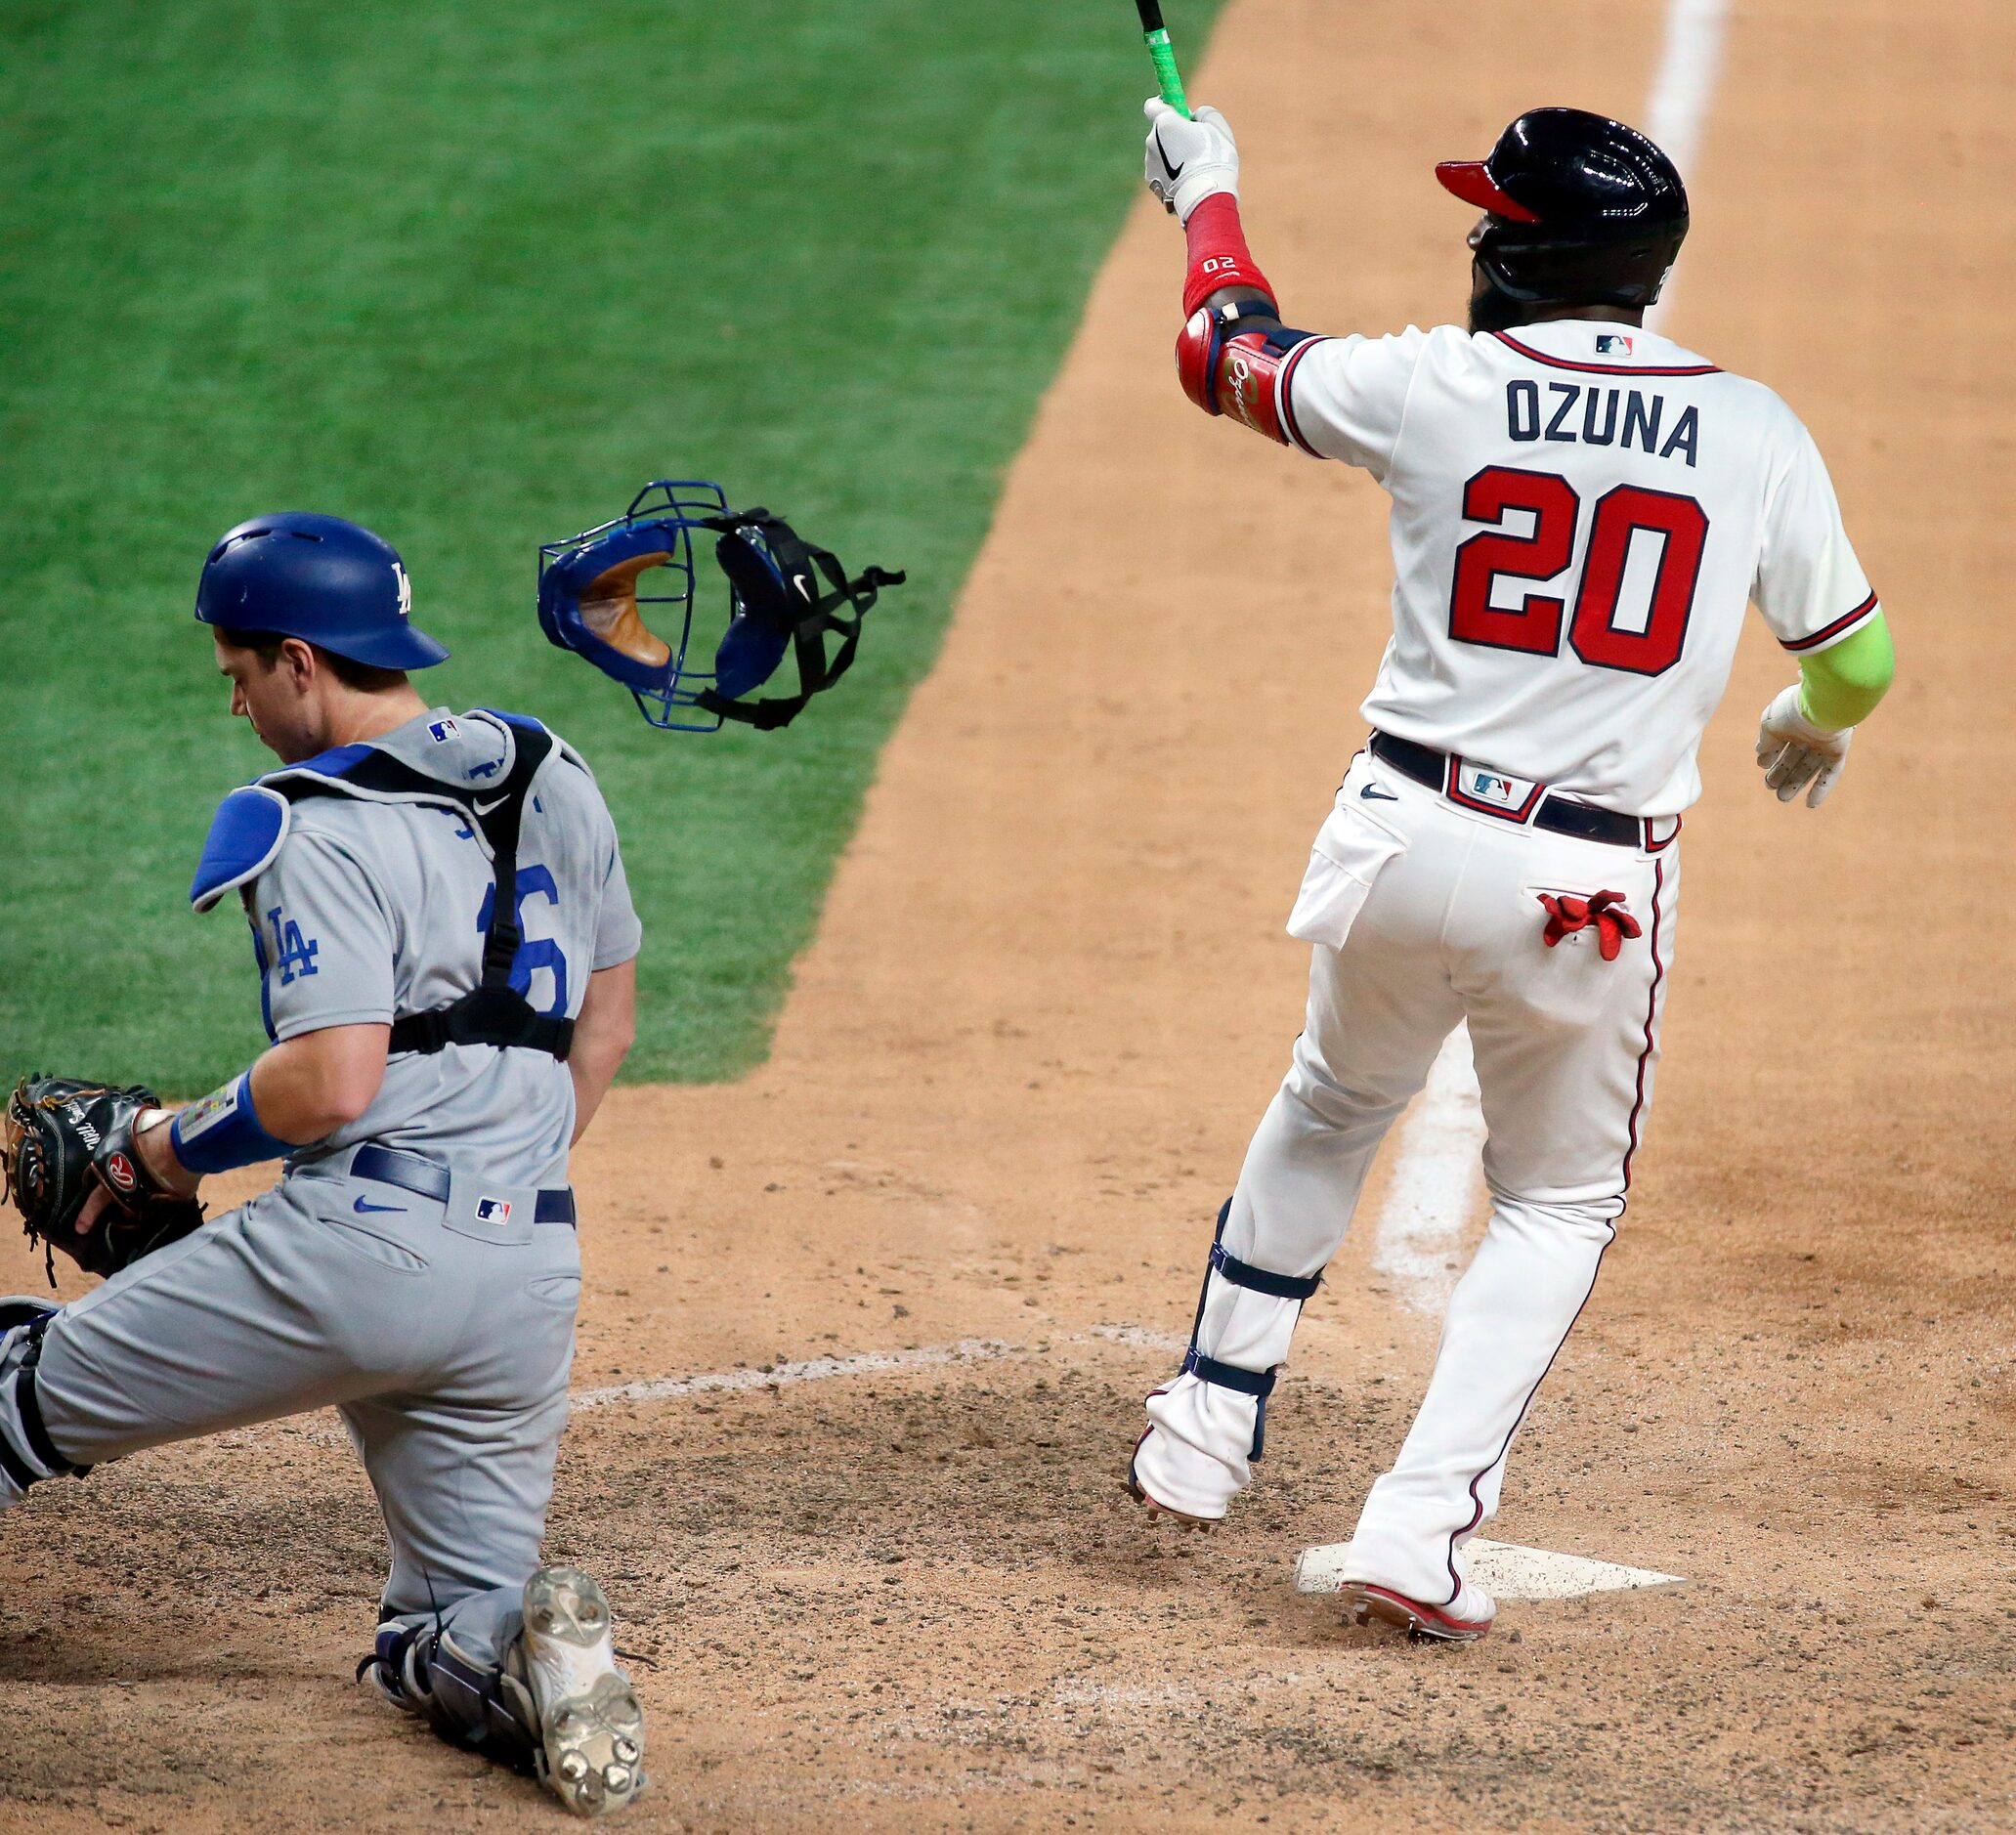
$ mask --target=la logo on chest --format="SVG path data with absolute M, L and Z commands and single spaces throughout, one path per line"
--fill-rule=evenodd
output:
M 1639 449 L 1662 458 L 1682 457 L 1690 468 L 1696 466 L 1700 429 L 1699 408 L 1690 404 L 1674 414 L 1663 395 L 1624 386 L 1600 386 L 1551 380 L 1544 387 L 1529 378 L 1508 382 L 1506 392 L 1509 438 L 1518 443 L 1557 443 Z

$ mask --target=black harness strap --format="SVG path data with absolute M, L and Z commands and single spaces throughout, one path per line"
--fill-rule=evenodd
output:
M 831 588 L 791 616 L 791 634 L 801 685 L 799 694 L 751 702 L 729 700 L 708 689 L 700 694 L 696 704 L 716 715 L 769 731 L 788 725 L 815 695 L 835 685 L 851 667 L 858 647 L 864 619 L 881 588 L 904 583 L 906 574 L 872 566 L 851 579 L 834 552 L 806 543 L 786 521 L 758 507 L 746 513 L 707 519 L 705 526 L 730 535 L 754 528 L 786 576 L 809 576 L 814 568 L 828 579 Z M 828 632 L 839 633 L 841 641 L 830 662 L 826 656 L 825 639 Z M 838 615 L 836 607 L 849 606 L 852 616 Z
M 510 983 L 512 965 L 523 938 L 517 919 L 517 853 L 524 810 L 534 777 L 553 749 L 551 734 L 513 724 L 515 753 L 512 769 L 488 798 L 478 798 L 467 787 L 448 784 L 376 749 L 340 774 L 343 782 L 379 793 L 446 798 L 483 832 L 492 850 L 494 895 L 478 986 L 452 1003 L 422 1012 L 396 1017 L 391 1029 L 390 1051 L 431 1054 L 450 1044 L 539 1049 L 564 1062 L 571 1048 L 575 1021 L 538 1013 Z M 315 795 L 341 794 L 330 786 L 311 780 L 281 781 L 271 786 L 291 802 Z

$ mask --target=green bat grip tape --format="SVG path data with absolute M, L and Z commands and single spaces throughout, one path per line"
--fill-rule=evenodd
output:
M 1162 100 L 1189 118 L 1190 115 L 1171 40 L 1165 27 L 1145 33 L 1145 40 L 1155 68 Z

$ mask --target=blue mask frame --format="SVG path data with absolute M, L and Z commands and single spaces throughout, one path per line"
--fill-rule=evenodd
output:
M 629 690 L 646 722 L 662 730 L 712 733 L 730 719 L 768 730 L 789 724 L 812 697 L 833 686 L 851 666 L 866 616 L 882 588 L 903 583 L 904 575 L 872 566 L 851 578 L 832 552 L 805 541 L 785 520 L 760 507 L 732 512 L 719 486 L 706 481 L 656 480 L 642 488 L 622 517 L 539 548 L 538 618 L 549 642 L 577 653 Z M 692 660 L 697 585 L 694 533 L 700 529 L 714 536 L 713 554 L 729 587 L 729 618 L 708 667 Z M 789 657 L 796 658 L 797 693 L 751 700 Z M 674 607 L 678 625 L 675 642 L 647 623 L 644 607 Z M 590 604 L 615 608 L 592 628 L 585 608 Z M 638 591 L 647 576 L 670 590 Z
M 622 516 L 572 536 L 539 546 L 538 618 L 550 642 L 579 654 L 628 689 L 646 721 L 662 730 L 714 732 L 723 724 L 721 715 L 702 707 L 702 696 L 716 687 L 717 667 L 689 666 L 698 580 L 692 532 L 729 514 L 722 487 L 707 480 L 654 480 L 639 491 Z M 648 607 L 674 607 L 666 631 L 652 630 L 671 653 L 667 661 L 654 666 L 621 651 L 587 626 L 580 610 L 582 590 L 610 567 L 654 551 L 666 556 L 644 576 L 670 589 L 635 595 L 640 614 L 649 621 Z

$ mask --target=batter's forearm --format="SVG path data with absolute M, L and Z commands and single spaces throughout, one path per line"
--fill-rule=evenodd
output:
M 1204 199 L 1188 220 L 1189 263 L 1184 291 L 1185 321 L 1177 341 L 1176 356 L 1180 381 L 1189 399 L 1209 415 L 1227 415 L 1279 444 L 1296 445 L 1288 430 L 1287 392 L 1297 348 L 1311 342 L 1310 334 L 1284 327 L 1270 285 L 1246 247 L 1235 197 L 1223 192 Z
M 1276 307 L 1273 289 L 1247 246 L 1236 196 L 1222 192 L 1205 198 L 1192 212 L 1185 226 L 1187 260 L 1183 296 L 1184 318 L 1218 298 L 1263 297 L 1270 309 Z
M 1865 626 L 1836 645 L 1800 658 L 1800 711 L 1817 726 L 1839 730 L 1859 725 L 1875 708 L 1893 683 L 1895 668 L 1894 648 L 1884 616 L 1879 612 Z

